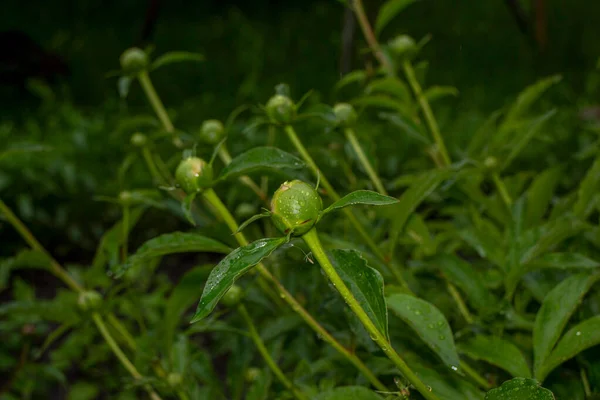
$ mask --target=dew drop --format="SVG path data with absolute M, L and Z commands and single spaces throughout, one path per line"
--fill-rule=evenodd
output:
M 456 366 L 451 366 L 451 369 L 454 371 L 458 371 L 458 367 Z
M 431 324 L 428 324 L 428 328 L 433 329 L 435 328 L 435 325 L 433 323 L 429 323 Z
M 576 334 L 576 336 L 581 336 L 581 332 L 579 331 L 577 331 Z

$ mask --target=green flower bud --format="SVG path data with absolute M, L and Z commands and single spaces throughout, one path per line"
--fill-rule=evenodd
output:
M 295 117 L 296 111 L 296 107 L 292 100 L 288 97 L 280 94 L 277 94 L 270 98 L 266 105 L 266 111 L 268 116 L 272 122 L 283 124 L 288 124 L 292 122 Z
M 146 145 L 147 141 L 147 137 L 143 133 L 137 132 L 132 135 L 130 139 L 131 144 L 137 147 L 142 147 Z
M 123 70 L 128 74 L 137 74 L 143 71 L 147 67 L 148 63 L 148 58 L 145 52 L 139 48 L 134 47 L 128 49 L 124 51 L 120 57 L 120 63 Z
M 204 121 L 201 127 L 200 132 L 200 139 L 204 142 L 208 144 L 216 144 L 221 141 L 224 136 L 225 132 L 223 124 L 217 120 L 212 119 Z
M 167 375 L 167 381 L 170 386 L 174 388 L 179 387 L 183 382 L 183 378 L 181 374 L 173 372 L 172 372 Z
M 487 169 L 491 170 L 495 169 L 498 165 L 498 161 L 496 157 L 492 156 L 488 156 L 484 161 L 484 167 Z
M 416 55 L 418 48 L 413 38 L 409 36 L 405 35 L 400 35 L 388 42 L 388 47 L 394 57 L 401 59 L 410 59 Z
M 272 199 L 271 208 L 272 213 L 271 217 L 275 225 L 282 233 L 286 234 L 292 231 L 294 236 L 300 236 L 308 232 L 315 224 L 322 209 L 322 201 L 316 189 L 304 182 L 298 180 L 294 180 L 290 182 L 284 182 L 274 194 Z
M 81 292 L 78 298 L 78 304 L 79 308 L 83 311 L 91 311 L 96 310 L 100 307 L 102 300 L 102 296 L 98 292 L 90 290 L 91 291 L 87 291 Z
M 226 307 L 232 308 L 236 306 L 242 300 L 243 296 L 243 292 L 242 288 L 234 284 L 222 297 L 221 301 Z
M 248 368 L 245 372 L 245 378 L 246 382 L 251 383 L 255 381 L 261 375 L 261 371 L 260 369 L 255 367 L 250 367 L 252 368 Z
M 176 170 L 175 176 L 177 182 L 184 191 L 188 194 L 195 193 L 203 189 L 210 187 L 213 181 L 213 172 L 212 167 L 203 160 L 197 157 L 191 157 L 181 161 Z
M 336 116 L 337 124 L 343 127 L 349 127 L 353 126 L 356 122 L 358 118 L 357 114 L 353 106 L 347 103 L 339 103 L 334 106 L 333 110 Z
M 131 203 L 132 198 L 132 194 L 128 191 L 123 191 L 119 193 L 119 201 L 124 204 L 127 205 Z

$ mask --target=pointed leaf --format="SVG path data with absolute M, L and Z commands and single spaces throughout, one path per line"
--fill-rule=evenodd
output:
M 563 78 L 559 75 L 555 75 L 540 80 L 524 89 L 518 96 L 515 102 L 508 111 L 505 119 L 505 123 L 509 123 L 520 117 L 529 111 L 529 109 L 533 103 L 539 99 L 544 92 L 552 86 L 559 82 Z
M 523 354 L 516 345 L 500 337 L 492 336 L 477 335 L 467 342 L 459 344 L 459 351 L 465 354 L 475 360 L 482 360 L 503 369 L 508 372 L 514 377 L 520 377 L 531 378 L 531 372 Z
M 222 170 L 218 180 L 223 180 L 248 174 L 257 170 L 301 169 L 305 166 L 304 162 L 296 157 L 288 153 L 273 147 L 258 147 L 250 150 L 237 156 Z
M 436 189 L 439 184 L 452 175 L 453 172 L 449 170 L 434 170 L 425 173 L 410 186 L 402 195 L 399 199 L 399 203 L 395 207 L 398 211 L 392 222 L 392 226 L 390 230 L 390 253 L 393 253 L 396 244 L 407 220 L 411 213 L 419 206 L 422 201 Z
M 389 338 L 388 329 L 388 320 L 387 309 L 384 294 L 383 278 L 378 271 L 370 267 L 360 253 L 354 250 L 344 250 L 336 249 L 331 252 L 332 256 L 332 264 L 348 288 L 353 294 L 379 331 Z
M 538 382 L 532 379 L 524 378 L 513 378 L 513 379 L 505 382 L 498 388 L 493 389 L 488 392 L 485 397 L 485 400 L 555 400 L 555 398 L 551 391 L 540 386 Z
M 332 389 L 319 393 L 313 400 L 346 400 L 350 399 L 355 400 L 382 400 L 382 397 L 377 394 L 369 389 L 359 386 L 349 386 L 345 387 L 340 387 Z
M 228 253 L 231 249 L 223 243 L 207 237 L 194 233 L 173 232 L 173 233 L 164 234 L 149 240 L 139 247 L 135 254 L 129 257 L 126 263 L 120 266 L 115 272 L 117 277 L 121 276 L 130 268 L 148 261 L 154 258 L 177 253 L 199 252 L 222 253 Z
M 555 190 L 561 176 L 562 169 L 558 167 L 554 167 L 546 170 L 540 174 L 534 179 L 526 193 L 527 201 L 525 220 L 525 226 L 530 227 L 540 223 L 548 208 L 554 195 Z
M 271 253 L 289 240 L 286 236 L 282 238 L 266 238 L 255 241 L 246 246 L 236 249 L 226 256 L 211 272 L 205 286 L 195 314 L 191 323 L 197 322 L 205 317 L 214 309 L 221 297 L 225 294 L 238 278 L 271 254 Z
M 380 8 L 375 24 L 375 31 L 378 36 L 382 31 L 389 23 L 392 19 L 408 6 L 417 0 L 389 0 Z
M 382 195 L 376 192 L 367 190 L 359 190 L 351 193 L 338 200 L 322 211 L 322 216 L 330 212 L 346 207 L 356 205 L 372 205 L 376 206 L 389 205 L 398 203 L 398 199 L 388 196 Z
M 407 86 L 403 81 L 398 78 L 394 76 L 390 76 L 378 79 L 377 79 L 369 83 L 369 84 L 365 89 L 365 93 L 369 94 L 380 93 L 388 94 L 396 97 L 397 99 L 409 104 L 412 100 L 411 92 Z
M 424 91 L 423 95 L 430 103 L 438 99 L 449 96 L 459 96 L 459 91 L 455 87 L 447 86 L 433 86 Z
M 196 222 L 193 215 L 192 210 L 192 209 L 197 193 L 192 193 L 186 195 L 181 203 L 184 216 L 188 222 L 194 226 L 196 225 Z
M 174 63 L 190 61 L 195 62 L 201 62 L 205 60 L 204 56 L 200 54 L 191 52 L 181 51 L 174 51 L 163 54 L 159 58 L 155 59 L 151 66 L 151 70 L 155 70 L 163 66 Z
M 448 322 L 439 309 L 432 304 L 426 301 L 407 294 L 395 294 L 387 297 L 388 306 L 392 311 L 395 314 L 410 326 L 421 338 L 442 360 L 447 366 L 453 369 L 457 369 L 459 365 L 459 359 L 451 329 Z
M 344 87 L 350 84 L 355 82 L 360 83 L 364 82 L 366 78 L 366 72 L 362 70 L 358 70 L 347 73 L 335 84 L 334 89 L 335 91 L 339 91 Z
M 580 221 L 571 217 L 567 216 L 556 220 L 551 221 L 542 227 L 542 233 L 536 243 L 525 251 L 520 260 L 520 264 L 526 264 L 535 260 L 535 259 L 570 237 L 575 235 L 585 228 L 585 225 Z
M 538 375 L 538 379 L 543 381 L 551 371 L 559 365 L 585 350 L 596 345 L 600 344 L 600 314 L 578 324 L 569 330 L 562 338 L 546 361 L 542 366 Z
M 271 212 L 265 212 L 263 213 L 254 215 L 239 225 L 238 229 L 233 233 L 235 234 L 240 232 L 253 222 L 262 218 L 270 217 L 271 216 Z
M 600 274 L 588 275 L 590 274 L 582 273 L 570 277 L 560 283 L 546 295 L 541 307 L 536 316 L 533 334 L 534 356 L 534 368 L 537 378 L 541 380 L 543 374 L 540 370 L 554 347 L 568 321 L 579 305 L 582 299 L 596 281 L 600 278 Z
M 593 198 L 597 195 L 600 184 L 600 156 L 596 158 L 596 159 L 581 182 L 578 189 L 577 194 L 578 197 L 573 210 L 576 215 L 581 218 L 586 218 L 593 209 Z

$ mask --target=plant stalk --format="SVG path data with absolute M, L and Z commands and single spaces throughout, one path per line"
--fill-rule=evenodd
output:
M 372 182 L 376 189 L 379 193 L 384 195 L 388 195 L 388 194 L 377 173 L 372 166 L 364 152 L 362 147 L 357 139 L 353 129 L 349 128 L 345 128 L 344 132 L 347 139 L 350 143 L 354 150 L 361 164 L 367 173 Z
M 462 297 L 454 285 L 448 281 L 446 282 L 449 293 L 457 305 L 461 314 L 465 320 L 469 324 L 473 324 L 473 318 L 470 313 Z
M 460 362 L 460 369 L 465 372 L 465 374 L 472 378 L 482 389 L 486 390 L 490 390 L 493 386 L 475 370 L 462 360 Z
M 134 379 L 139 380 L 143 378 L 136 368 L 123 352 L 109 332 L 101 316 L 96 312 L 92 313 L 92 318 L 101 334 L 113 352 L 117 357 L 125 369 L 131 374 Z M 143 386 L 153 400 L 161 400 L 161 398 L 148 384 Z
M 166 131 L 170 133 L 174 133 L 175 129 L 166 110 L 151 81 L 149 75 L 147 71 L 143 71 L 138 75 L 138 79 L 150 103 Z
M 264 191 L 248 176 L 242 176 L 238 178 L 243 184 L 253 190 L 258 197 L 264 202 L 269 202 L 268 197 Z M 232 158 L 229 152 L 225 146 L 225 143 L 219 148 L 218 153 L 219 157 L 226 166 L 231 163 Z
M 293 395 L 293 396 L 299 400 L 308 400 L 307 396 L 299 390 L 294 385 L 285 375 L 271 356 L 268 351 L 253 322 L 251 317 L 248 313 L 246 308 L 243 304 L 239 304 L 238 310 L 248 326 L 249 333 L 259 352 L 268 366 L 274 374 L 280 381 Z
M 51 272 L 62 281 L 70 288 L 74 291 L 79 293 L 83 292 L 84 288 L 68 274 L 68 273 L 48 252 L 37 240 L 29 230 L 4 202 L 0 198 L 0 214 L 4 214 L 8 221 L 30 247 L 34 250 L 44 254 L 50 260 Z
M 122 241 L 121 254 L 122 262 L 126 262 L 128 255 L 128 242 L 129 232 L 130 210 L 130 206 L 126 203 L 123 207 L 123 212 L 121 224 L 122 224 Z
M 498 174 L 498 173 L 494 172 L 493 174 L 492 172 L 492 178 L 494 182 L 503 201 L 508 209 L 510 210 L 512 206 L 512 200 L 504 183 Z
M 407 283 L 395 266 L 390 265 L 390 261 L 383 253 L 375 243 L 372 238 L 349 208 L 344 208 L 341 210 L 346 215 L 347 219 L 352 225 L 362 238 L 374 255 L 387 265 L 398 282 L 404 287 L 410 290 Z M 326 190 L 328 196 L 335 201 L 339 200 L 341 197 L 335 190 L 326 177 L 320 170 L 302 143 L 291 125 L 286 125 L 285 130 L 288 137 L 312 171 L 316 178 L 320 178 L 320 182 Z
M 321 325 L 314 318 L 263 264 L 259 263 L 256 268 L 259 274 L 269 282 L 275 286 L 280 296 L 315 332 L 318 336 L 328 343 L 357 368 L 372 384 L 377 390 L 388 391 L 386 387 L 356 355 L 352 353 L 340 343 Z M 204 196 L 207 200 L 217 211 L 221 216 L 232 232 L 236 232 L 239 227 L 236 221 L 227 208 L 213 190 L 210 189 L 203 192 Z M 241 231 L 234 235 L 236 239 L 241 246 L 247 246 L 249 242 Z
M 386 55 L 384 54 L 378 41 L 370 24 L 362 3 L 362 0 L 353 0 L 353 9 L 367 43 L 374 55 L 389 76 L 394 74 L 394 69 L 393 65 Z
M 404 376 L 421 394 L 426 400 L 440 400 L 431 391 L 412 370 L 393 348 L 388 340 L 383 333 L 379 331 L 350 290 L 336 271 L 321 245 L 316 228 L 313 228 L 302 237 L 310 249 L 329 279 L 351 309 L 361 322 L 373 340 L 396 366 Z

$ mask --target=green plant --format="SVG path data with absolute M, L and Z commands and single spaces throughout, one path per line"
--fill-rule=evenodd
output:
M 62 385 L 70 398 L 261 399 L 495 399 L 550 398 L 590 399 L 600 391 L 598 291 L 600 157 L 595 127 L 575 125 L 570 107 L 556 107 L 542 95 L 563 83 L 558 75 L 545 78 L 524 89 L 512 103 L 497 111 L 468 136 L 441 122 L 439 100 L 459 94 L 455 88 L 425 85 L 426 64 L 419 60 L 428 38 L 418 41 L 405 34 L 383 41 L 386 25 L 412 1 L 390 0 L 380 9 L 373 30 L 360 0 L 349 1 L 379 68 L 354 71 L 340 79 L 333 91 L 332 107 L 311 91 L 296 102 L 288 85 L 281 84 L 263 106 L 235 108 L 226 120 L 202 120 L 189 129 L 165 107 L 151 79 L 152 72 L 172 62 L 204 60 L 200 55 L 176 51 L 153 59 L 151 51 L 134 48 L 122 53 L 118 82 L 123 98 L 138 83 L 157 117 L 116 115 L 115 132 L 101 153 L 93 153 L 95 162 L 81 165 L 86 177 L 94 176 L 95 221 L 106 210 L 112 226 L 97 235 L 93 258 L 75 265 L 49 245 L 44 248 L 17 214 L 27 214 L 14 185 L 1 193 L 2 234 L 15 232 L 0 263 L 0 289 L 9 301 L 0 306 L 1 366 L 10 372 L 0 390 L 6 398 L 38 398 Z M 61 192 L 42 184 L 52 176 L 26 163 L 46 147 L 18 145 L 1 149 L 0 160 L 11 182 L 23 171 L 35 197 Z M 85 117 L 66 105 L 46 123 L 74 129 L 89 125 L 98 146 L 103 142 L 101 123 L 87 125 Z M 35 282 L 51 281 L 50 274 L 62 281 L 44 291 Z M 75 159 L 57 151 L 56 162 L 71 166 Z M 43 218 L 33 215 L 28 222 L 33 230 Z M 68 248 L 90 246 L 83 241 L 73 241 Z M 92 195 L 75 190 L 76 201 Z M 57 110 L 48 100 L 48 115 Z M 570 133 L 581 128 L 580 138 Z

